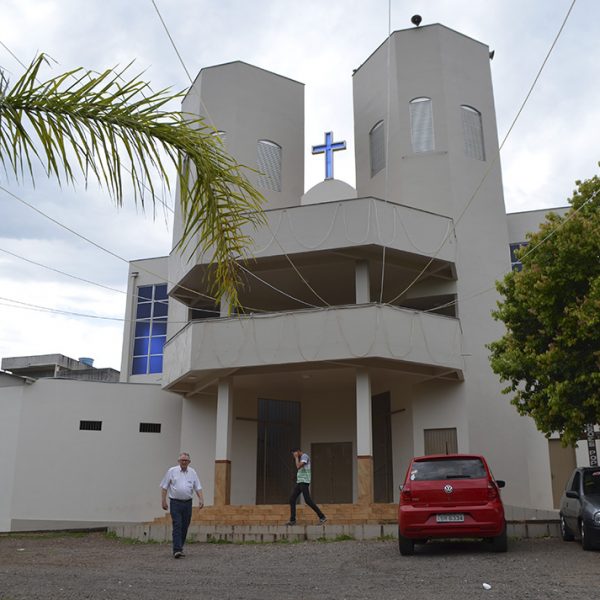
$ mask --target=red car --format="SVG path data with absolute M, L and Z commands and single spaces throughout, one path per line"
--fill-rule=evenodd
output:
M 401 491 L 398 512 L 399 536 L 399 550 L 402 555 L 413 555 L 415 543 L 424 543 L 431 538 L 483 538 L 489 541 L 493 550 L 499 552 L 507 552 L 507 540 L 505 516 L 499 489 L 505 486 L 504 481 L 494 479 L 484 457 L 476 455 L 453 454 L 416 457 L 411 460 Z

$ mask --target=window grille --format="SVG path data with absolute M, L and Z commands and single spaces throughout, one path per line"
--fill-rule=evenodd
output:
M 385 167 L 385 132 L 383 119 L 374 125 L 369 134 L 370 146 L 371 172 L 371 178 Z
M 257 144 L 257 169 L 260 173 L 257 183 L 258 187 L 269 190 L 279 192 L 281 191 L 281 155 L 282 151 L 281 146 L 273 142 L 266 140 L 259 140 Z
M 161 431 L 161 424 L 159 423 L 148 423 L 140 422 L 139 427 L 139 432 L 156 433 L 160 433 Z
M 511 266 L 512 270 L 521 271 L 522 269 L 522 265 L 521 261 L 517 258 L 516 253 L 519 249 L 528 245 L 528 242 L 520 242 L 518 243 L 513 243 L 509 245 L 510 250 Z
M 424 429 L 424 449 L 426 455 L 435 454 L 453 454 L 458 452 L 457 433 L 457 428 L 443 428 L 441 429 Z
M 80 420 L 79 430 L 92 431 L 101 431 L 102 427 L 102 421 L 98 421 Z
M 433 125 L 432 102 L 430 98 L 423 97 L 414 99 L 409 103 L 410 115 L 412 148 L 415 153 L 429 152 L 434 150 L 434 134 Z
M 468 157 L 479 160 L 485 161 L 485 154 L 483 138 L 482 122 L 481 113 L 472 107 L 461 105 L 462 120 L 465 148 L 465 153 Z

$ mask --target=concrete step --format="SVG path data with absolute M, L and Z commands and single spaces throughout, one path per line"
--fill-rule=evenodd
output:
M 195 507 L 193 511 L 192 524 L 262 525 L 284 525 L 289 519 L 289 505 L 241 505 L 209 506 L 202 509 Z M 348 504 L 324 504 L 319 506 L 328 519 L 328 524 L 336 525 L 385 524 L 394 524 L 397 520 L 397 504 L 372 504 L 368 505 Z M 318 520 L 316 514 L 308 507 L 304 505 L 297 505 L 297 524 L 302 525 L 315 525 Z M 170 516 L 166 514 L 153 522 L 157 524 L 170 524 Z
M 256 525 L 206 524 L 191 523 L 188 533 L 188 542 L 266 543 L 271 542 L 290 542 L 318 540 L 336 540 L 353 539 L 358 540 L 397 539 L 398 533 L 397 524 L 332 524 L 328 521 L 325 525 L 299 525 L 293 526 L 260 524 Z M 133 539 L 143 542 L 169 542 L 171 538 L 171 523 L 154 523 L 122 525 L 110 527 L 109 531 L 122 538 Z M 536 520 L 526 521 L 507 521 L 508 538 L 525 538 L 560 537 L 559 521 L 554 519 L 546 520 Z

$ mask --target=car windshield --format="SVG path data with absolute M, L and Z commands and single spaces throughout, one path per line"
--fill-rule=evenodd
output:
M 583 488 L 585 494 L 600 494 L 600 470 L 595 470 L 593 471 L 585 471 L 583 479 Z
M 486 470 L 481 460 L 477 458 L 469 458 L 467 459 L 437 459 L 414 462 L 410 473 L 410 480 L 417 481 L 424 481 L 450 479 L 468 479 L 487 478 Z

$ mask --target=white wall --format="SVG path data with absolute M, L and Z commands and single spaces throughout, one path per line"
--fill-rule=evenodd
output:
M 544 222 L 548 213 L 553 212 L 563 217 L 570 207 L 559 207 L 555 208 L 520 212 L 506 214 L 509 239 L 510 243 L 518 243 L 526 241 L 526 234 L 530 232 L 535 232 L 539 230 L 540 224 Z
M 0 480 L 1 484 L 0 489 L 0 531 L 10 531 L 10 526 L 13 495 L 13 481 L 16 468 L 17 452 L 20 418 L 23 401 L 24 384 L 19 382 L 15 386 L 14 377 L 12 386 L 1 386 L 0 395 Z M 8 378 L 0 377 L 5 383 Z
M 17 451 L 18 461 L 12 486 L 11 530 L 22 530 L 103 525 L 113 522 L 147 521 L 161 515 L 159 484 L 166 469 L 176 463 L 179 450 L 181 413 L 181 398 L 152 385 L 132 385 L 44 379 L 24 388 Z M 102 431 L 79 431 L 80 420 L 102 420 Z M 161 423 L 161 433 L 139 433 L 139 422 Z
M 214 498 L 214 470 L 216 435 L 216 395 L 203 395 L 190 399 L 182 399 L 181 428 L 181 445 L 182 451 L 190 452 L 192 464 L 198 473 L 203 488 L 205 501 L 207 505 L 213 504 Z

